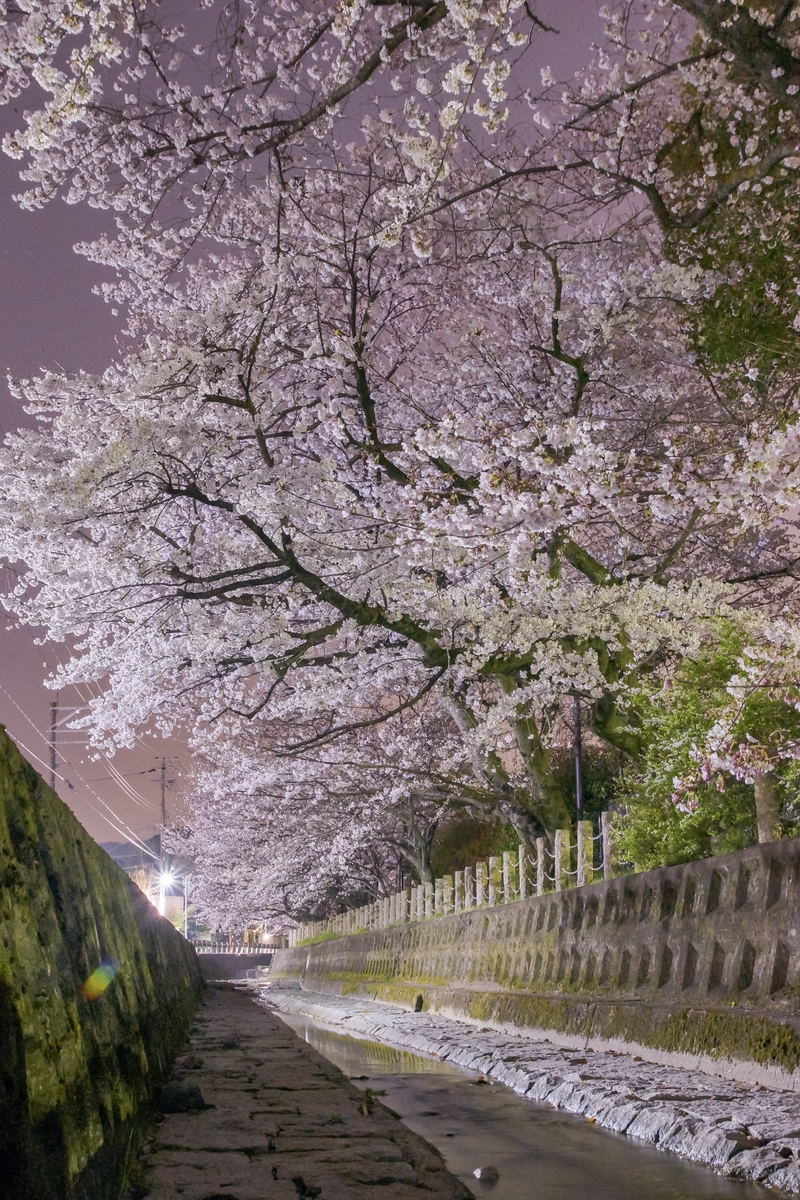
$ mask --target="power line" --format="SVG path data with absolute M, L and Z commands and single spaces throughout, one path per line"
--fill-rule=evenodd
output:
M 88 788 L 99 801 L 124 827 L 122 828 L 103 813 L 83 795 L 81 797 L 84 802 L 113 828 L 116 832 L 137 849 L 158 861 L 158 857 L 150 849 L 129 827 L 124 824 L 114 811 L 93 789 Z M 22 740 L 12 734 L 13 741 L 24 750 L 24 752 L 43 766 L 47 766 L 44 760 L 27 746 Z M 72 784 L 59 774 L 58 778 L 72 788 Z M 81 779 L 82 783 L 87 786 L 85 780 Z
M 76 770 L 76 775 L 87 789 L 114 818 L 113 822 L 82 794 L 82 800 L 118 833 L 138 849 L 157 860 L 158 856 L 153 853 L 139 837 Z M 38 735 L 48 744 L 47 737 L 1 683 L 0 689 Z M 50 765 L 28 747 L 20 738 L 14 737 L 13 740 L 29 755 L 46 768 Z M 73 785 L 55 770 L 54 775 L 74 790 Z

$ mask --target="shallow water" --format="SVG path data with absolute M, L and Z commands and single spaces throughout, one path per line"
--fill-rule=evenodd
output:
M 372 1088 L 408 1125 L 440 1150 L 450 1170 L 484 1200 L 775 1200 L 779 1194 L 754 1184 L 729 1180 L 705 1168 L 593 1125 L 584 1119 L 523 1098 L 500 1083 L 478 1083 L 480 1076 L 436 1059 L 346 1035 L 303 1016 L 277 1012 L 284 1021 L 360 1086 Z M 493 1186 L 474 1179 L 474 1168 L 491 1164 L 499 1168 L 500 1178 Z

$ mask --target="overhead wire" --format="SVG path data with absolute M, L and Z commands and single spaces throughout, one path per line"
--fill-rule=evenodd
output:
M 137 792 L 124 778 L 111 761 L 110 756 L 101 750 L 98 750 L 98 754 L 105 763 L 114 780 L 135 803 L 154 812 L 158 811 L 158 807 Z M 88 709 L 92 697 L 97 698 L 102 694 L 98 685 L 93 685 L 90 680 L 83 685 L 75 683 L 70 684 Z M 151 748 L 137 732 L 134 737 L 144 751 L 150 752 Z M 60 647 L 55 645 L 53 648 L 57 657 L 61 660 Z M 90 693 L 88 698 L 82 691 L 82 686 Z M 91 695 L 94 689 L 97 693 L 94 697 Z M 61 665 L 65 665 L 62 660 Z
M 118 833 L 143 853 L 157 861 L 159 857 L 146 844 L 75 769 L 75 774 L 83 785 L 113 817 L 113 822 L 82 794 L 82 799 Z M 48 743 L 47 735 L 41 730 L 1 683 L 0 689 L 44 742 Z M 21 740 L 12 734 L 13 740 L 29 755 L 49 771 L 52 767 Z M 62 781 L 72 786 L 56 769 L 53 773 Z

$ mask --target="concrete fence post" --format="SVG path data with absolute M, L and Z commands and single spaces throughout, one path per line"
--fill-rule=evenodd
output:
M 464 907 L 464 875 L 463 871 L 456 871 L 454 875 L 454 892 L 453 896 L 454 904 L 454 912 L 459 913 L 463 911 Z
M 453 904 L 454 882 L 452 875 L 445 875 L 442 879 L 442 915 L 449 915 L 453 910 Z
M 547 889 L 547 839 L 543 837 L 536 839 L 537 863 L 537 874 L 536 889 L 537 895 L 543 895 Z
M 417 897 L 417 919 L 421 921 L 425 918 L 425 886 L 421 883 L 418 888 Z
M 434 916 L 434 886 L 432 882 L 426 882 L 424 885 L 425 892 L 424 903 L 424 914 L 426 919 Z
M 503 887 L 502 859 L 497 857 L 490 857 L 488 861 L 488 903 L 491 908 L 501 902 L 501 895 Z
M 402 899 L 401 906 L 402 910 L 400 919 L 404 923 L 408 923 L 411 918 L 411 908 L 410 910 L 411 893 L 410 889 L 404 889 L 401 895 Z
M 475 907 L 475 881 L 473 869 L 470 865 L 464 868 L 464 909 L 469 910 Z
M 503 855 L 503 886 L 505 903 L 512 903 L 520 899 L 519 857 L 517 853 L 506 851 Z
M 570 842 L 570 831 L 566 829 L 559 829 L 555 831 L 554 864 L 555 890 L 560 891 L 569 886 Z
M 519 899 L 523 900 L 527 897 L 528 891 L 528 860 L 529 856 L 525 846 L 521 843 L 518 848 L 517 866 Z
M 443 881 L 441 878 L 437 878 L 434 883 L 434 914 L 437 918 L 442 915 L 442 887 Z
M 592 883 L 594 879 L 593 848 L 593 823 L 588 820 L 579 820 L 577 824 L 577 887 Z
M 615 839 L 615 833 L 614 826 L 616 814 L 611 811 L 607 810 L 601 813 L 601 827 L 603 862 L 603 876 L 605 880 L 609 880 L 619 875 L 619 861 Z
M 481 907 L 485 905 L 487 897 L 486 893 L 487 879 L 487 867 L 485 863 L 480 862 L 475 865 L 475 903 L 476 907 Z

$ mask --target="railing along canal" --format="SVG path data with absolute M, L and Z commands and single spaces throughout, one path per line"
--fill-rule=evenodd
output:
M 198 941 L 192 943 L 196 952 L 200 954 L 235 955 L 257 955 L 275 952 L 283 947 L 283 943 L 271 944 L 245 943 L 232 943 L 226 940 L 218 941 Z
M 556 830 L 552 851 L 547 838 L 538 838 L 533 849 L 520 844 L 518 849 L 436 879 L 382 898 L 372 903 L 317 922 L 306 923 L 289 932 L 289 947 L 318 938 L 343 936 L 495 905 L 515 902 L 530 896 L 582 886 L 600 879 L 610 880 L 620 871 L 615 851 L 613 823 L 616 814 L 607 811 L 601 814 L 600 831 L 596 835 L 591 820 L 578 821 L 574 840 L 571 829 Z M 595 867 L 595 846 L 601 846 L 600 865 Z

